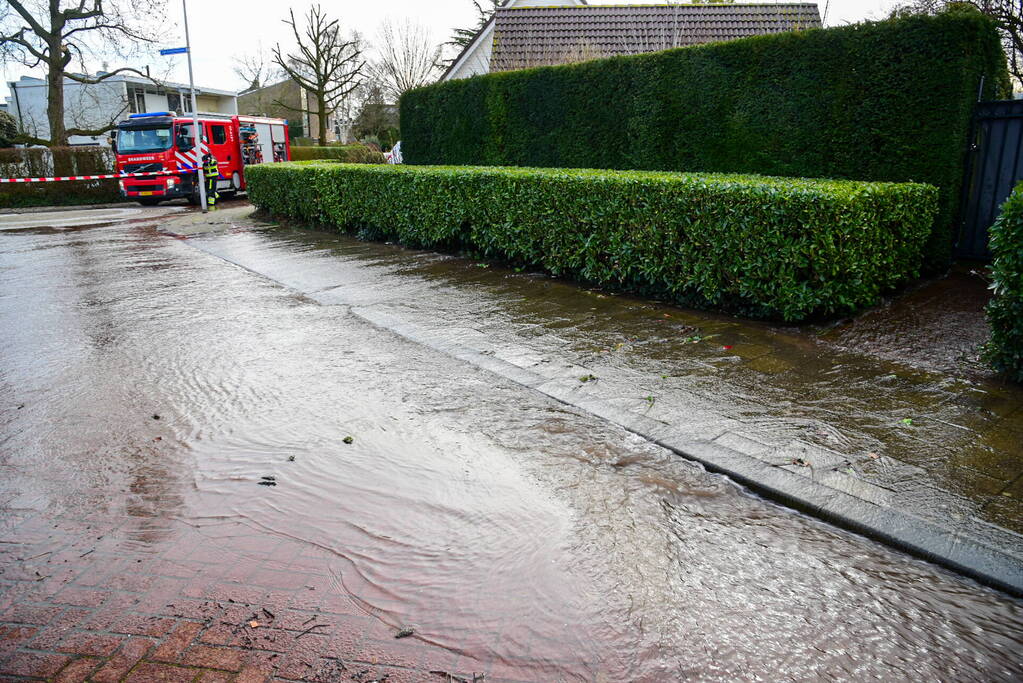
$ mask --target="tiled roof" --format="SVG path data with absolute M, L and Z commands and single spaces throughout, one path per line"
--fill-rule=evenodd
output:
M 756 35 L 822 27 L 817 5 L 813 3 L 792 4 L 733 4 L 637 5 L 510 8 L 497 9 L 491 72 L 541 65 L 580 61 L 601 57 L 649 52 L 675 47 L 728 40 Z

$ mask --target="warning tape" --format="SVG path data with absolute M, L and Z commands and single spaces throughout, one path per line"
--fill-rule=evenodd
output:
M 185 173 L 195 172 L 192 168 L 187 170 L 158 171 L 121 174 L 91 175 L 56 177 L 4 178 L 0 178 L 0 183 L 19 183 L 42 182 L 68 181 L 122 178 L 171 174 L 179 175 Z

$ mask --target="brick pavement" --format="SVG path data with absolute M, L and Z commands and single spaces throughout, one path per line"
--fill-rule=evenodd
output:
M 235 523 L 212 524 L 203 528 L 183 521 L 102 517 L 82 519 L 53 518 L 43 513 L 25 514 L 4 510 L 0 535 L 0 681 L 30 680 L 118 682 L 182 682 L 343 681 L 400 683 L 422 681 L 483 680 L 487 665 L 412 637 L 396 639 L 397 629 L 366 612 L 338 587 L 327 552 Z M 487 682 L 502 680 L 500 670 L 490 666 Z

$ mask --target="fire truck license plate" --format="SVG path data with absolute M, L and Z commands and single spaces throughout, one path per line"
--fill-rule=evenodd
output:
M 141 196 L 149 196 L 158 194 L 157 192 L 153 191 L 143 191 L 139 192 L 140 197 Z

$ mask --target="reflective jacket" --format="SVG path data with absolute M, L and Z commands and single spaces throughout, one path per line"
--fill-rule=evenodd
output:
M 219 167 L 216 158 L 211 156 L 209 161 L 204 162 L 203 167 L 203 172 L 206 178 L 215 178 L 219 177 Z

